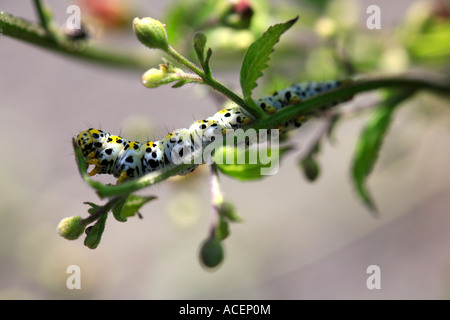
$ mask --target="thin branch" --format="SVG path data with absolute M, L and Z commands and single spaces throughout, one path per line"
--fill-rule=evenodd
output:
M 139 69 L 148 68 L 148 66 L 154 63 L 154 59 L 150 56 L 130 51 L 120 51 L 102 46 L 96 46 L 87 44 L 83 41 L 74 41 L 65 38 L 61 41 L 57 41 L 48 35 L 47 29 L 40 24 L 34 23 L 18 17 L 13 16 L 4 12 L 0 12 L 0 34 L 6 36 L 43 48 L 59 53 L 67 55 L 76 58 L 117 67 L 122 67 Z
M 81 221 L 81 224 L 86 226 L 93 222 L 97 220 L 103 215 L 107 214 L 116 204 L 117 203 L 123 200 L 127 195 L 123 195 L 121 196 L 115 197 L 108 201 L 104 206 L 100 206 L 97 210 L 97 211 Z
M 211 196 L 211 203 L 212 205 L 210 223 L 210 237 L 214 236 L 214 234 L 218 218 L 219 212 L 219 205 L 223 203 L 223 195 L 220 189 L 219 179 L 218 174 L 217 166 L 213 163 L 211 166 L 210 180 Z
M 195 73 L 203 79 L 204 83 L 210 86 L 215 90 L 219 92 L 234 102 L 245 110 L 255 118 L 258 119 L 268 117 L 263 111 L 259 109 L 255 109 L 248 107 L 244 100 L 212 77 L 209 71 L 207 74 L 192 62 L 188 60 L 180 54 L 173 48 L 169 46 L 167 53 L 171 55 L 172 57 Z
M 40 0 L 34 0 L 34 3 L 36 10 L 38 16 L 41 24 L 44 29 L 48 32 L 49 28 L 49 22 L 46 13 L 43 11 L 45 10 Z

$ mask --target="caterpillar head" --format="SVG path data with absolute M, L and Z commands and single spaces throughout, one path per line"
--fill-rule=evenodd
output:
M 108 134 L 100 130 L 91 128 L 87 130 L 80 133 L 77 137 L 77 143 L 80 147 L 82 151 L 84 156 L 88 158 L 93 158 L 100 152 L 104 142 L 107 138 Z

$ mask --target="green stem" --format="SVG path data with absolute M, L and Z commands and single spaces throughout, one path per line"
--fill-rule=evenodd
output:
M 123 67 L 140 69 L 147 68 L 152 64 L 152 58 L 147 55 L 143 55 L 127 51 L 119 51 L 104 47 L 89 45 L 84 42 L 80 42 L 64 39 L 59 42 L 48 36 L 48 32 L 42 24 L 33 23 L 21 18 L 16 17 L 0 11 L 0 34 L 14 38 L 36 46 L 84 60 L 108 65 L 118 67 Z
M 61 45 L 63 45 L 65 40 L 65 36 L 54 20 L 52 11 L 46 6 L 42 4 L 40 0 L 34 0 L 35 8 L 41 24 L 45 31 L 48 38 L 52 41 Z
M 210 75 L 205 74 L 200 68 L 180 54 L 176 51 L 173 47 L 169 46 L 167 53 L 171 55 L 175 59 L 195 73 L 203 79 L 204 83 L 210 86 L 217 91 L 221 93 L 241 107 L 254 117 L 256 119 L 264 118 L 268 116 L 260 109 L 256 109 L 248 107 L 244 100 L 233 92 L 217 81 Z
M 210 184 L 211 192 L 211 200 L 212 208 L 210 222 L 210 236 L 213 238 L 219 214 L 219 207 L 223 202 L 223 195 L 220 189 L 220 186 L 217 166 L 213 163 L 211 166 Z
M 191 164 L 182 164 L 178 165 L 171 165 L 164 169 L 158 172 L 154 172 L 137 179 L 122 183 L 118 185 L 114 186 L 106 186 L 93 180 L 90 178 L 87 180 L 90 185 L 96 189 L 98 194 L 100 198 L 107 198 L 120 195 L 127 194 L 137 191 L 149 186 L 163 181 L 175 175 L 191 166 Z
M 44 29 L 48 32 L 49 28 L 48 14 L 46 14 L 40 0 L 34 0 L 34 4 L 39 18 L 41 24 Z

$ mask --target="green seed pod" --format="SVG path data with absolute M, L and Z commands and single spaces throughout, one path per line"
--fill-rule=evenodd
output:
M 78 238 L 84 231 L 85 227 L 81 222 L 83 219 L 79 216 L 74 216 L 72 217 L 68 217 L 63 219 L 58 225 L 57 230 L 59 234 L 59 235 L 68 240 L 74 240 Z
M 307 156 L 300 161 L 300 165 L 303 169 L 304 173 L 306 177 L 310 182 L 314 182 L 318 177 L 320 172 L 320 168 L 318 163 L 317 162 L 313 157 Z
M 223 260 L 224 255 L 222 246 L 220 240 L 216 237 L 211 237 L 206 240 L 203 244 L 201 248 L 200 255 L 200 259 L 203 265 L 208 268 L 213 268 L 218 266 Z
M 133 21 L 133 28 L 136 35 L 140 42 L 146 46 L 152 49 L 160 49 L 167 52 L 169 46 L 168 41 L 166 30 L 164 25 L 159 21 L 152 18 L 142 18 L 144 19 L 135 18 Z

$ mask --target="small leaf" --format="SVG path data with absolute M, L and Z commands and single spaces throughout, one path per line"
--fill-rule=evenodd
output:
M 204 64 L 203 66 L 206 76 L 211 77 L 211 70 L 209 64 L 210 59 L 212 54 L 212 50 L 210 47 L 207 51 L 207 52 Z
M 243 219 L 238 215 L 234 206 L 234 205 L 229 202 L 225 201 L 223 202 L 222 202 L 218 208 L 218 211 L 219 215 L 224 217 L 228 219 L 229 221 L 234 222 L 241 222 Z
M 224 255 L 222 246 L 220 240 L 214 236 L 207 239 L 202 245 L 200 252 L 200 260 L 205 267 L 212 268 L 217 267 L 223 260 Z
M 127 198 L 127 200 L 123 207 L 121 215 L 125 218 L 130 217 L 135 215 L 142 206 L 148 202 L 153 200 L 157 198 L 154 196 L 140 196 L 132 194 Z
M 195 53 L 196 53 L 198 60 L 203 67 L 204 64 L 204 52 L 207 38 L 206 37 L 204 33 L 200 32 L 199 32 L 195 34 L 193 41 Z
M 359 195 L 367 207 L 374 213 L 376 212 L 376 206 L 366 186 L 366 178 L 371 172 L 375 164 L 385 136 L 391 122 L 393 113 L 398 105 L 405 100 L 410 97 L 414 91 L 410 90 L 406 90 L 390 94 L 385 100 L 382 105 L 374 110 L 370 119 L 363 130 L 357 143 L 352 168 L 352 175 L 355 186 Z
M 113 214 L 117 221 L 123 222 L 127 221 L 127 218 L 136 215 L 141 207 L 146 203 L 157 198 L 154 196 L 140 196 L 132 194 L 125 199 L 119 202 L 116 206 L 112 208 Z
M 84 202 L 84 204 L 86 204 L 92 207 L 88 209 L 88 213 L 91 214 L 91 215 L 96 213 L 101 206 L 95 204 L 91 202 Z
M 211 77 L 211 70 L 209 64 L 210 59 L 212 54 L 212 49 L 210 48 L 208 49 L 206 55 L 206 59 L 205 56 L 205 47 L 207 38 L 206 37 L 203 33 L 199 32 L 194 36 L 194 49 L 198 59 L 207 77 Z
M 99 244 L 104 230 L 107 217 L 107 214 L 103 214 L 92 227 L 89 227 L 89 231 L 86 236 L 84 243 L 84 245 L 91 249 L 95 249 Z
M 257 81 L 262 75 L 262 71 L 266 68 L 275 44 L 279 41 L 280 36 L 287 30 L 297 21 L 298 17 L 286 22 L 272 26 L 257 40 L 250 46 L 245 54 L 242 64 L 240 74 L 240 82 L 243 94 L 244 101 L 250 105 L 252 101 L 251 97 L 253 89 L 257 86 Z
M 127 220 L 126 218 L 122 217 L 122 213 L 123 207 L 124 205 L 127 200 L 127 198 L 123 198 L 113 206 L 112 210 L 111 210 L 115 219 L 120 222 L 126 222 Z
M 171 87 L 173 88 L 179 88 L 186 84 L 187 82 L 187 81 L 183 79 L 184 80 L 181 80 L 176 83 Z
M 219 219 L 215 228 L 215 235 L 219 240 L 223 240 L 227 238 L 228 237 L 230 233 L 229 229 L 228 222 L 224 217 L 220 216 L 219 215 Z
M 80 147 L 77 143 L 75 137 L 73 140 L 72 138 L 72 143 L 74 150 L 75 155 L 78 168 L 80 173 L 85 180 L 88 176 L 87 172 L 88 166 L 86 162 L 85 158 Z

